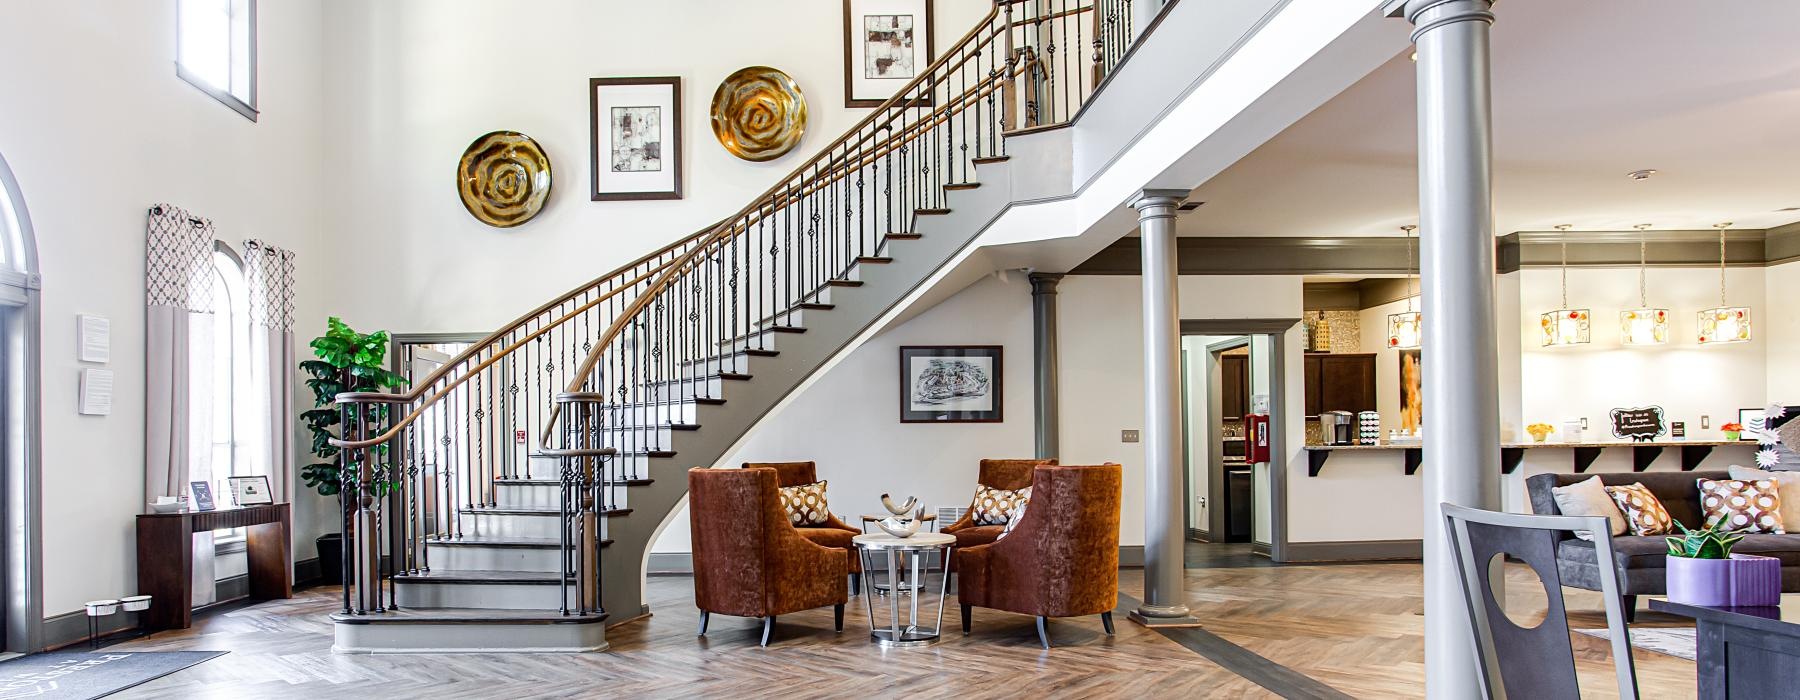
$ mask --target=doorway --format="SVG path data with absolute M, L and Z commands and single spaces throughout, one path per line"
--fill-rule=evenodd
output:
M 1187 559 L 1189 567 L 1226 567 L 1267 565 L 1284 560 L 1285 538 L 1283 499 L 1285 488 L 1282 425 L 1286 403 L 1282 367 L 1286 344 L 1283 336 L 1295 321 L 1184 321 L 1182 343 L 1182 392 L 1186 496 L 1184 500 L 1188 542 Z M 1265 450 L 1255 450 L 1252 423 L 1265 415 L 1267 421 L 1261 433 Z

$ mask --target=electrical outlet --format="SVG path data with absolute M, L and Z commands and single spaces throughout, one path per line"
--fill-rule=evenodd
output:
M 1710 415 L 1702 415 L 1700 421 L 1701 419 L 1701 429 L 1710 429 Z
M 1125 443 L 1136 443 L 1140 442 L 1140 430 L 1121 430 L 1121 441 Z
M 1580 419 L 1580 425 L 1583 431 L 1588 430 L 1588 420 L 1585 416 Z

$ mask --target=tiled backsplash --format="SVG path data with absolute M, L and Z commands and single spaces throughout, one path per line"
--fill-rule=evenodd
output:
M 1304 321 L 1308 335 L 1307 349 L 1314 352 L 1353 353 L 1361 352 L 1361 335 L 1359 312 L 1347 310 L 1329 310 L 1325 311 L 1305 311 Z

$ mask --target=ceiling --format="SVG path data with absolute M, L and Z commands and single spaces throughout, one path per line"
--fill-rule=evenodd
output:
M 1800 197 L 1800 52 L 1793 50 L 1792 27 L 1800 25 L 1800 2 L 1733 3 L 1727 11 L 1715 3 L 1645 2 L 1638 0 L 1509 0 L 1497 5 L 1492 37 L 1496 235 L 1569 223 L 1579 230 L 1626 230 L 1639 222 L 1672 229 L 1703 229 L 1727 219 L 1740 228 L 1768 228 L 1800 220 Z M 1400 225 L 1417 222 L 1414 70 L 1407 51 L 1400 54 L 1196 190 L 1193 197 L 1206 205 L 1182 215 L 1177 229 L 1183 236 L 1398 236 Z M 1646 167 L 1660 171 L 1647 181 L 1633 181 L 1625 174 Z

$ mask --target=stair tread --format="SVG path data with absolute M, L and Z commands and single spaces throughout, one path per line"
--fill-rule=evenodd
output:
M 961 182 L 957 183 L 950 183 L 943 186 L 944 190 L 970 190 L 979 188 L 981 186 L 979 182 Z
M 910 232 L 897 232 L 884 235 L 884 240 L 918 240 L 923 238 L 923 234 Z
M 491 536 L 464 536 L 456 539 L 426 539 L 425 544 L 429 546 L 503 547 L 510 548 L 560 548 L 562 544 L 560 538 L 501 537 Z M 604 539 L 600 542 L 603 547 L 609 545 L 613 540 Z
M 562 578 L 559 572 L 518 571 L 498 570 L 432 570 L 419 572 L 396 574 L 393 578 L 396 582 L 413 583 L 487 583 L 556 584 Z M 574 581 L 572 576 L 565 580 Z
M 556 478 L 518 478 L 514 479 L 502 479 L 491 482 L 497 486 L 556 486 L 561 484 L 561 480 Z M 647 478 L 634 478 L 632 479 L 618 479 L 604 480 L 604 483 L 615 485 L 638 486 L 652 484 L 654 479 Z
M 532 610 L 469 608 L 399 608 L 384 612 L 361 615 L 334 613 L 330 617 L 336 623 L 377 625 L 388 624 L 588 624 L 604 623 L 608 617 L 604 613 L 583 615 L 563 614 L 554 609 Z
M 999 163 L 1008 161 L 1011 157 L 1002 155 L 1000 156 L 992 156 L 978 157 L 971 159 L 971 163 L 978 165 Z
M 561 516 L 561 510 L 552 508 L 463 508 L 460 512 L 468 514 L 512 515 L 533 516 Z M 596 511 L 601 515 L 606 516 L 627 514 L 631 512 L 632 508 L 616 508 L 616 509 Z

